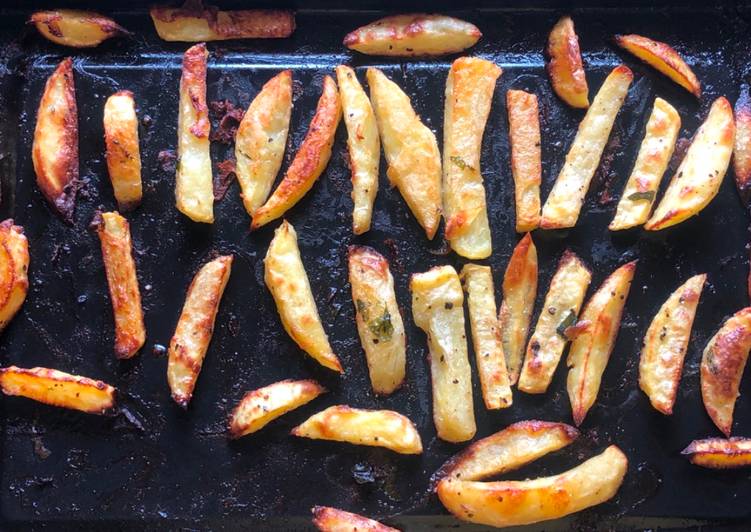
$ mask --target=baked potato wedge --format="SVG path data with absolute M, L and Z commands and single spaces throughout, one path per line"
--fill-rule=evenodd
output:
M 343 405 L 334 405 L 312 416 L 292 430 L 292 435 L 312 439 L 319 439 L 344 442 L 360 445 L 383 447 L 401 454 L 422 454 L 422 445 L 420 436 L 412 422 L 405 416 L 390 410 L 374 410 L 358 409 Z
M 591 279 L 591 272 L 573 252 L 566 250 L 559 261 L 557 269 L 551 281 L 533 333 L 527 345 L 524 362 L 518 384 L 519 390 L 533 394 L 541 394 L 547 391 L 564 349 L 570 338 L 567 333 L 569 328 L 576 325 L 578 315 Z
M 223 293 L 230 275 L 233 255 L 227 255 L 218 257 L 202 266 L 193 279 L 188 289 L 184 305 L 168 350 L 168 360 L 167 377 L 172 396 L 176 403 L 185 408 L 192 397 L 194 388 L 214 330 L 214 324 Z
M 12 218 L 0 222 L 0 333 L 8 325 L 25 301 L 29 286 L 28 277 L 29 258 L 28 241 L 23 232 L 23 227 L 14 225 Z
M 566 156 L 565 162 L 543 207 L 540 227 L 544 229 L 570 228 L 576 225 L 584 200 L 613 126 L 616 116 L 626 97 L 633 75 L 630 69 L 623 65 L 619 65 L 611 71 L 595 97 L 593 102 L 580 124 L 575 138 Z
M 274 299 L 284 329 L 299 347 L 323 366 L 337 372 L 342 373 L 343 369 L 339 360 L 332 350 L 320 319 L 317 308 L 301 258 L 297 242 L 297 234 L 293 226 L 285 220 L 275 231 L 274 237 L 270 244 L 264 261 L 265 273 L 265 282 Z
M 12 366 L 0 369 L 0 388 L 5 395 L 25 397 L 43 403 L 54 406 L 76 410 L 92 414 L 104 414 L 110 412 L 115 404 L 116 389 L 104 382 L 66 373 L 58 370 L 38 367 L 28 369 Z
M 734 109 L 734 116 L 736 127 L 736 131 L 733 156 L 733 165 L 737 187 L 745 206 L 748 208 L 751 204 L 751 96 L 748 84 L 744 84 L 741 88 L 740 94 Z
M 229 437 L 235 439 L 256 432 L 272 421 L 292 410 L 308 403 L 326 391 L 323 387 L 313 380 L 283 380 L 246 393 L 240 402 L 232 412 L 229 422 Z
M 736 313 L 724 323 L 717 333 L 711 338 L 704 350 L 700 368 L 700 377 L 702 397 L 707 412 L 714 423 L 726 436 L 730 436 L 735 403 L 739 394 L 739 386 L 751 347 L 751 307 L 746 307 Z
M 665 193 L 651 217 L 645 225 L 645 229 L 653 231 L 660 230 L 677 224 L 700 212 L 716 196 L 729 165 L 734 146 L 735 130 L 732 107 L 726 98 L 720 96 L 712 105 L 707 117 L 696 133 Z
M 68 57 L 62 61 L 48 79 L 39 105 L 32 149 L 32 160 L 38 185 L 53 210 L 68 224 L 72 224 L 79 179 L 79 140 L 77 107 L 72 66 L 72 59 Z
M 515 189 L 516 232 L 522 233 L 534 230 L 540 225 L 540 188 L 542 171 L 541 154 L 541 140 L 538 103 L 536 95 L 519 90 L 508 90 L 506 99 L 509 128 L 509 140 L 511 152 L 511 166 Z
M 141 203 L 142 197 L 142 186 L 141 161 L 139 144 L 138 121 L 136 114 L 133 93 L 129 91 L 123 90 L 111 95 L 105 103 L 103 120 L 105 133 L 106 157 L 108 171 L 119 210 L 123 212 L 131 211 Z
M 417 326 L 427 334 L 433 398 L 433 417 L 439 438 L 451 442 L 461 442 L 471 439 L 476 431 L 472 391 L 471 370 L 468 357 L 464 318 L 462 286 L 454 267 L 446 265 L 435 267 L 426 272 L 412 275 L 410 282 L 413 318 Z
M 316 506 L 311 509 L 313 516 L 313 524 L 322 532 L 399 532 L 397 529 L 386 526 L 377 521 L 352 513 L 329 507 Z
M 463 57 L 454 61 L 449 71 L 445 92 L 443 167 L 443 212 L 446 220 L 445 233 L 451 248 L 459 255 L 472 259 L 483 259 L 489 257 L 492 251 L 492 244 L 487 209 L 486 195 L 480 168 L 480 156 L 483 136 L 491 106 L 495 85 L 502 72 L 500 68 L 492 62 L 479 58 Z
M 578 39 L 572 19 L 568 16 L 563 16 L 554 26 L 549 35 L 546 50 L 549 59 L 547 70 L 554 91 L 558 97 L 571 107 L 585 109 L 589 107 L 588 92 L 588 87 L 582 61 Z
M 645 335 L 639 366 L 639 386 L 649 398 L 653 408 L 666 415 L 671 415 L 673 410 L 692 327 L 702 290 L 706 280 L 706 274 L 692 276 L 666 300 L 652 321 Z
M 690 463 L 704 467 L 714 469 L 727 469 L 751 466 L 751 438 L 732 437 L 734 438 L 710 438 L 702 440 L 694 440 L 680 453 L 688 456 Z
M 406 367 L 406 340 L 403 322 L 395 294 L 393 277 L 390 271 L 388 261 L 372 248 L 365 246 L 350 246 L 348 256 L 349 279 L 355 310 L 356 322 L 361 344 L 365 352 L 372 388 L 377 395 L 388 395 L 395 391 L 404 382 Z
M 307 133 L 284 177 L 267 201 L 253 213 L 251 229 L 256 229 L 280 217 L 304 197 L 325 169 L 330 159 L 336 131 L 342 114 L 340 97 L 335 82 L 329 75 L 323 79 L 323 89 Z
M 432 240 L 438 228 L 441 216 L 441 157 L 434 133 L 422 123 L 412 107 L 409 97 L 392 81 L 376 68 L 368 68 L 367 73 L 371 101 L 375 113 L 385 157 L 388 164 L 387 175 L 391 184 L 396 186 L 419 223 L 425 231 L 428 238 Z
M 41 35 L 50 41 L 60 45 L 78 48 L 96 47 L 104 41 L 113 37 L 129 33 L 112 19 L 92 11 L 69 9 L 58 9 L 54 10 L 37 11 L 31 15 L 29 22 L 34 25 Z

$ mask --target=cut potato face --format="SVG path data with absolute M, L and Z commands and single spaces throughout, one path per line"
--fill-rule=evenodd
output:
M 612 129 L 616 116 L 626 97 L 633 75 L 630 69 L 623 65 L 618 65 L 608 76 L 595 97 L 593 102 L 580 124 L 575 138 L 567 154 L 565 162 L 543 207 L 540 227 L 544 229 L 570 228 L 576 225 L 585 197 Z
M 313 520 L 313 524 L 322 532 L 399 532 L 397 529 L 386 526 L 374 520 L 352 513 L 329 507 L 316 506 L 312 508 Z
M 558 21 L 549 34 L 547 46 L 547 54 L 549 58 L 547 69 L 554 91 L 565 103 L 575 108 L 587 108 L 589 104 L 587 83 L 582 61 L 578 39 L 572 19 L 565 15 Z
M 427 334 L 430 360 L 433 401 L 433 417 L 439 438 L 451 442 L 461 442 L 471 439 L 476 431 L 472 393 L 471 370 L 468 358 L 464 318 L 462 286 L 456 272 L 452 266 L 440 266 L 423 273 L 413 275 L 410 283 L 413 317 L 417 326 Z
M 506 99 L 509 128 L 509 139 L 511 151 L 511 166 L 515 189 L 516 231 L 522 233 L 534 230 L 540 225 L 540 188 L 542 171 L 541 154 L 541 139 L 537 96 L 520 90 L 508 90 Z
M 726 98 L 721 97 L 714 101 L 706 119 L 697 132 L 658 206 L 652 216 L 646 224 L 645 229 L 655 231 L 675 225 L 700 212 L 716 195 L 729 165 L 735 138 L 735 128 L 732 108 Z
M 502 71 L 497 65 L 484 59 L 466 57 L 455 60 L 449 71 L 445 94 L 443 169 L 443 209 L 446 222 L 446 237 L 453 250 L 460 255 L 472 259 L 483 259 L 489 257 L 492 251 L 492 243 L 487 211 L 486 195 L 480 168 L 480 156 L 484 131 L 489 113 L 496 82 Z
M 560 259 L 557 269 L 552 279 L 534 331 L 527 345 L 524 363 L 518 383 L 519 390 L 534 394 L 546 392 L 568 341 L 567 329 L 577 324 L 578 314 L 591 279 L 591 272 L 574 253 L 567 250 Z
M 442 55 L 460 52 L 474 45 L 482 35 L 479 29 L 471 23 L 448 16 L 436 14 L 404 14 L 383 18 L 361 27 L 346 35 L 343 44 L 349 48 L 368 55 L 399 56 L 429 56 Z
M 388 410 L 369 410 L 352 408 L 345 405 L 337 405 L 328 408 L 312 416 L 292 430 L 292 434 L 299 437 L 337 441 L 361 445 L 383 447 L 401 454 L 422 454 L 422 445 L 420 436 L 413 424 L 408 418 L 396 412 Z
M 23 227 L 14 225 L 12 218 L 0 223 L 0 331 L 4 330 L 23 304 L 27 294 L 29 285 L 28 278 L 29 257 L 28 242 L 23 232 Z
M 706 274 L 702 274 L 690 278 L 668 298 L 652 321 L 645 335 L 639 369 L 639 385 L 649 398 L 652 405 L 655 409 L 666 415 L 672 414 L 682 371 L 684 359 L 701 293 L 706 280 Z
M 376 68 L 368 68 L 367 75 L 371 100 L 376 117 L 385 156 L 388 166 L 387 175 L 391 184 L 396 186 L 429 239 L 433 238 L 440 222 L 441 212 L 441 160 L 436 138 L 432 131 L 422 123 L 412 107 L 409 97 L 392 81 Z
M 747 208 L 751 202 L 751 96 L 749 92 L 749 86 L 745 83 L 741 89 L 740 95 L 735 105 L 734 114 L 736 130 L 733 159 L 734 170 L 737 188 Z
M 219 257 L 204 265 L 196 274 L 188 290 L 182 311 L 169 346 L 167 376 L 173 399 L 182 407 L 186 407 L 192 397 L 194 388 L 213 333 L 215 320 L 223 293 L 230 275 L 233 256 L 228 255 Z
M 91 11 L 68 9 L 56 9 L 58 10 L 38 11 L 31 15 L 30 21 L 45 38 L 60 45 L 78 48 L 85 48 L 97 46 L 109 38 L 128 33 L 112 19 Z
M 138 124 L 133 93 L 129 91 L 119 91 L 108 98 L 104 108 L 104 124 L 107 168 L 120 212 L 127 212 L 134 209 L 141 203 L 142 194 L 141 162 L 139 145 Z
M 612 231 L 628 229 L 644 224 L 649 217 L 655 200 L 660 182 L 673 154 L 681 123 L 680 117 L 675 109 L 666 101 L 657 97 L 652 112 L 647 123 L 645 135 L 642 141 L 637 158 L 620 200 L 614 218 L 608 227 Z
M 277 228 L 264 260 L 265 274 L 265 282 L 273 297 L 283 325 L 284 329 L 300 348 L 325 367 L 342 374 L 343 369 L 337 357 L 332 350 L 320 319 L 317 308 L 301 258 L 297 242 L 297 233 L 292 225 L 285 221 Z
M 736 437 L 727 439 L 721 438 L 710 438 L 702 440 L 694 440 L 680 454 L 687 455 L 691 463 L 704 467 L 714 469 L 728 469 L 751 466 L 751 438 Z
M 751 306 L 737 312 L 723 324 L 719 331 L 710 339 L 704 351 L 700 368 L 700 376 L 702 396 L 707 413 L 718 428 L 728 437 L 731 432 L 735 402 L 739 394 L 739 386 L 751 347 Z
M 256 432 L 272 421 L 288 412 L 308 403 L 327 391 L 314 380 L 285 380 L 248 392 L 233 411 L 229 421 L 229 434 L 231 438 L 238 438 Z
M 387 395 L 395 391 L 404 382 L 406 363 L 406 342 L 404 326 L 394 290 L 394 281 L 390 271 L 388 261 L 372 248 L 364 246 L 350 246 L 349 251 L 349 277 L 356 314 L 356 321 L 361 343 L 365 352 L 371 383 L 375 394 Z

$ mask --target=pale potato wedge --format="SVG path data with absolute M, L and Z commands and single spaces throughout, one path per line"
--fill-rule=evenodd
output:
M 495 299 L 492 273 L 490 267 L 473 264 L 466 264 L 461 271 L 461 279 L 467 295 L 470 322 L 477 367 L 484 401 L 487 409 L 508 408 L 512 403 L 512 394 L 503 349 Z
M 434 133 L 422 123 L 412 107 L 409 97 L 392 81 L 376 68 L 368 68 L 367 75 L 371 100 L 375 114 L 386 160 L 388 164 L 387 175 L 391 184 L 396 186 L 419 223 L 425 231 L 428 239 L 432 239 L 437 231 L 441 215 L 441 157 Z
M 251 229 L 256 229 L 280 217 L 304 197 L 325 169 L 330 159 L 335 135 L 342 113 L 341 103 L 336 84 L 330 76 L 326 76 L 323 81 L 323 89 L 307 133 L 284 177 L 267 201 L 253 213 Z
M 205 44 L 201 43 L 190 48 L 184 53 L 180 86 L 178 125 L 177 166 L 175 191 L 177 209 L 195 222 L 214 223 L 213 207 L 214 198 L 209 136 L 210 126 L 206 96 L 206 79 L 208 52 Z
M 681 123 L 680 115 L 668 102 L 658 97 L 655 101 L 653 109 L 647 123 L 646 128 L 635 163 L 618 204 L 615 215 L 609 226 L 610 231 L 624 230 L 644 224 L 650 215 L 657 193 L 660 182 L 673 154 Z
M 0 369 L 0 388 L 5 395 L 14 396 L 20 396 L 53 406 L 77 410 L 88 413 L 101 415 L 110 412 L 115 405 L 116 389 L 104 382 L 66 373 L 58 370 L 38 367 L 28 369 L 12 366 Z
M 612 445 L 600 454 L 565 472 L 558 475 L 530 480 L 486 482 L 456 480 L 449 477 L 438 483 L 437 493 L 444 506 L 456 517 L 464 521 L 496 527 L 525 525 L 559 518 L 605 502 L 615 495 L 622 483 L 628 467 L 628 459 L 618 447 Z
M 677 224 L 700 212 L 716 196 L 729 165 L 734 146 L 735 128 L 732 108 L 726 98 L 720 97 L 713 103 L 707 118 L 696 133 L 677 170 L 655 211 L 645 225 L 645 229 L 653 231 L 660 230 Z
M 751 203 L 751 96 L 748 85 L 744 84 L 741 89 L 740 94 L 735 106 L 734 114 L 736 129 L 733 158 L 733 165 L 737 187 L 746 207 Z
M 416 13 L 396 15 L 383 18 L 361 27 L 346 35 L 343 44 L 349 48 L 367 55 L 400 56 L 429 56 L 442 55 L 460 52 L 474 45 L 482 35 L 479 29 L 471 23 L 445 15 Z
M 612 273 L 589 300 L 580 317 L 581 326 L 572 342 L 567 359 L 569 370 L 567 378 L 567 389 L 572 408 L 574 422 L 578 426 L 582 423 L 587 413 L 594 403 L 599 392 L 602 376 L 613 349 L 620 326 L 621 318 L 636 266 L 636 260 L 622 266 Z
M 574 108 L 589 108 L 588 87 L 582 61 L 578 39 L 572 19 L 565 15 L 555 25 L 549 34 L 546 52 L 549 58 L 547 69 L 554 91 L 565 103 Z
M 702 290 L 706 280 L 706 273 L 692 277 L 672 293 L 662 306 L 652 321 L 645 335 L 641 355 L 639 369 L 639 386 L 649 398 L 653 408 L 666 415 L 671 415 L 673 410 L 692 327 Z
M 471 439 L 476 431 L 472 391 L 471 369 L 469 364 L 465 329 L 462 287 L 458 276 L 453 267 L 447 265 L 433 268 L 426 272 L 412 275 L 410 283 L 413 317 L 417 326 L 427 333 L 433 398 L 433 417 L 439 438 L 451 442 L 461 442 Z
M 123 212 L 131 211 L 141 203 L 142 193 L 141 161 L 139 143 L 138 124 L 133 93 L 129 91 L 118 91 L 107 99 L 105 104 L 103 121 L 104 125 L 107 167 L 119 210 Z
M 374 201 L 377 193 L 380 161 L 380 139 L 375 115 L 369 99 L 359 82 L 353 69 L 344 65 L 336 66 L 336 72 L 342 103 L 344 121 L 348 132 L 348 140 L 349 162 L 351 171 L 353 210 L 353 233 L 357 235 L 367 232 L 370 228 Z
M 622 64 L 613 69 L 604 82 L 579 126 L 576 136 L 566 156 L 565 162 L 543 207 L 540 227 L 544 229 L 570 228 L 576 225 L 584 200 L 613 126 L 616 117 L 626 97 L 633 75 L 630 69 Z
M 14 225 L 12 218 L 0 222 L 0 333 L 8 325 L 25 301 L 29 286 L 28 275 L 29 259 L 28 241 L 23 232 L 23 227 Z
M 537 252 L 530 233 L 527 233 L 516 246 L 511 256 L 505 272 L 503 283 L 503 299 L 499 312 L 499 324 L 508 374 L 511 386 L 517 383 L 522 367 L 522 361 L 537 292 L 538 278 L 538 269 Z
M 552 379 L 568 340 L 567 329 L 577 324 L 577 317 L 591 280 L 591 272 L 573 252 L 566 250 L 559 261 L 557 269 L 551 281 L 533 333 L 528 342 L 524 362 L 518 384 L 519 390 L 533 394 L 545 393 Z
M 443 210 L 446 221 L 445 235 L 452 249 L 459 255 L 472 259 L 483 259 L 489 257 L 492 251 L 492 243 L 487 211 L 486 195 L 480 168 L 480 156 L 483 136 L 491 105 L 496 82 L 503 71 L 492 62 L 478 58 L 462 57 L 453 62 L 448 74 L 445 92 L 443 168 Z
M 270 244 L 264 261 L 265 273 L 265 282 L 273 297 L 283 325 L 284 329 L 300 348 L 326 368 L 342 373 L 343 369 L 339 360 L 332 350 L 320 319 L 317 308 L 301 258 L 297 242 L 297 234 L 293 226 L 285 220 L 275 231 L 274 238 Z
M 233 255 L 224 255 L 206 263 L 195 275 L 189 287 L 181 314 L 169 346 L 167 376 L 173 399 L 182 407 L 186 407 L 192 397 L 194 388 L 213 334 L 215 321 L 222 296 L 230 275 Z
M 395 294 L 393 277 L 390 271 L 388 261 L 372 248 L 365 246 L 350 246 L 348 255 L 349 279 L 355 310 L 356 322 L 361 344 L 365 352 L 372 388 L 377 395 L 388 395 L 400 387 L 404 380 L 406 368 L 406 342 L 404 326 Z
M 104 41 L 110 38 L 128 33 L 112 19 L 92 11 L 69 9 L 58 9 L 54 10 L 39 11 L 32 14 L 29 21 L 47 39 L 59 45 L 80 48 L 96 47 Z
M 319 439 L 344 442 L 360 445 L 383 447 L 401 454 L 422 454 L 422 445 L 420 436 L 412 422 L 405 416 L 390 410 L 374 410 L 358 409 L 343 405 L 334 405 L 312 416 L 291 431 L 292 435 L 312 439 Z
M 719 438 L 710 438 L 702 440 L 694 440 L 680 453 L 688 456 L 689 461 L 693 464 L 712 469 L 727 469 L 751 466 L 751 438 L 734 437 L 729 439 Z
M 739 394 L 739 386 L 751 347 L 751 307 L 746 307 L 736 313 L 724 323 L 717 333 L 711 338 L 704 350 L 700 370 L 701 391 L 705 409 L 716 426 L 728 437 L 731 432 L 735 403 Z
M 96 218 L 95 223 L 100 242 L 115 323 L 115 356 L 122 359 L 131 358 L 138 352 L 145 342 L 145 329 L 135 262 L 133 258 L 129 222 L 117 212 L 105 212 Z
M 701 85 L 695 74 L 676 51 L 668 44 L 650 39 L 639 35 L 632 34 L 628 35 L 615 35 L 615 42 L 622 48 L 631 53 L 677 83 L 698 98 L 701 97 Z
M 352 513 L 329 507 L 316 506 L 311 509 L 313 516 L 313 524 L 322 532 L 399 532 L 399 530 L 385 525 L 377 521 Z
M 39 105 L 32 149 L 32 159 L 38 185 L 53 210 L 68 224 L 72 224 L 79 179 L 79 141 L 77 107 L 71 58 L 65 58 L 48 79 Z
M 283 380 L 246 393 L 240 402 L 232 412 L 229 422 L 229 437 L 235 439 L 253 433 L 261 429 L 274 420 L 290 411 L 308 403 L 327 390 L 313 380 Z
M 541 140 L 538 103 L 536 95 L 519 90 L 508 90 L 506 99 L 509 128 L 509 140 L 511 152 L 511 166 L 515 189 L 516 232 L 522 233 L 534 230 L 539 226 L 541 205 L 540 196 L 540 188 L 542 171 L 541 154 Z

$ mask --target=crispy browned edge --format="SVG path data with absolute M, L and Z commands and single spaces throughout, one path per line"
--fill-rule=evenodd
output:
M 689 461 L 693 464 L 712 469 L 727 469 L 751 466 L 751 450 L 738 450 L 737 443 L 749 441 L 749 438 L 741 437 L 732 437 L 730 438 L 710 438 L 699 440 L 694 440 L 680 453 L 689 457 Z M 724 458 L 743 457 L 745 454 L 746 460 L 742 463 L 734 463 L 727 462 L 722 465 L 718 462 L 701 460 L 702 457 L 708 455 L 719 455 Z M 706 444 L 707 449 L 700 449 Z
M 33 13 L 28 22 L 32 24 L 42 24 L 46 25 L 49 32 L 59 38 L 64 37 L 57 23 L 64 17 L 58 10 L 41 10 Z M 108 35 L 103 40 L 120 35 L 130 35 L 130 32 L 118 24 L 113 19 L 92 11 L 86 11 L 92 20 L 92 22 Z M 78 46 L 70 44 L 71 47 L 92 47 L 88 45 L 84 46 Z
M 320 506 L 314 506 L 311 510 L 313 517 L 313 523 L 321 532 L 328 532 L 335 529 L 328 527 L 328 521 L 334 519 L 342 521 L 345 520 L 352 525 L 352 532 L 399 532 L 398 530 L 387 526 L 369 518 L 360 515 L 330 507 Z
M 15 262 L 11 265 L 10 272 L 12 279 L 10 282 L 10 288 L 0 301 L 0 306 L 5 306 L 13 293 L 14 285 L 17 285 L 24 290 L 23 302 L 25 300 L 29 285 L 28 276 L 28 266 L 29 260 L 28 241 L 25 236 L 23 227 L 14 224 L 14 220 L 10 218 L 0 222 L 0 245 L 5 246 L 8 236 L 12 230 L 16 231 L 26 239 L 24 253 L 22 260 L 26 263 L 25 270 L 26 274 L 20 280 L 16 273 L 16 266 Z M 0 333 L 7 326 L 15 315 L 20 309 L 20 305 L 14 314 L 9 316 L 7 322 L 3 325 L 0 321 Z M 8 250 L 9 255 L 11 250 Z
M 183 55 L 181 89 L 187 90 L 198 119 L 190 128 L 191 133 L 198 138 L 209 137 L 210 125 L 206 95 L 207 52 L 205 43 L 199 43 L 189 48 Z
M 118 140 L 112 136 L 108 134 L 105 127 L 105 156 L 109 170 L 109 161 L 111 158 L 115 161 L 130 157 L 130 153 L 124 148 L 118 145 Z M 128 202 L 117 202 L 118 210 L 122 213 L 127 213 L 136 209 L 140 204 L 142 199 Z M 128 97 L 135 102 L 133 92 L 129 90 L 119 90 L 111 96 L 124 96 Z M 140 157 L 140 150 L 139 139 L 135 139 L 135 146 L 138 151 L 139 159 Z
M 567 40 L 567 44 L 565 48 L 567 58 L 571 65 L 571 75 L 572 79 L 576 80 L 576 74 L 580 71 L 583 78 L 583 87 L 587 93 L 585 96 L 588 102 L 587 106 L 580 108 L 588 108 L 590 104 L 589 101 L 589 90 L 584 71 L 584 67 L 578 38 L 573 21 L 570 16 L 564 14 L 556 23 L 551 30 L 548 36 L 545 52 L 549 59 L 546 65 L 546 69 L 554 91 L 557 96 L 569 106 L 574 107 L 561 93 L 556 83 L 557 77 L 554 72 L 556 68 L 561 68 L 557 64 L 561 59 L 560 54 L 556 53 L 550 38 L 557 29 L 559 24 L 565 19 L 571 20 L 571 30 Z M 580 83 L 576 83 L 578 91 L 582 88 Z

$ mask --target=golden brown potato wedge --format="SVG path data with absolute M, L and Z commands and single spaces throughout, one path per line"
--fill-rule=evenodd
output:
M 233 255 L 225 255 L 208 262 L 197 272 L 188 289 L 184 305 L 168 350 L 168 363 L 167 376 L 173 399 L 182 407 L 186 407 L 192 396 L 195 385 L 213 333 L 215 320 L 223 293 L 230 275 Z
M 400 387 L 405 377 L 406 365 L 406 342 L 404 326 L 394 291 L 394 281 L 390 271 L 388 261 L 372 248 L 365 246 L 350 246 L 348 255 L 349 269 L 349 278 L 356 315 L 357 328 L 366 357 L 371 383 L 375 394 L 388 395 Z
M 551 281 L 534 331 L 527 344 L 525 358 L 518 385 L 519 390 L 534 394 L 545 393 L 552 379 L 565 347 L 569 340 L 568 329 L 576 324 L 578 314 L 591 279 L 591 272 L 573 252 L 566 250 L 559 261 L 557 269 Z
M 491 233 L 488 220 L 486 195 L 480 168 L 480 156 L 482 141 L 496 83 L 502 72 L 500 68 L 492 62 L 478 58 L 462 57 L 453 62 L 448 74 L 445 93 L 443 171 L 443 208 L 446 221 L 446 239 L 457 254 L 472 259 L 483 259 L 489 257 L 492 251 Z
M 645 229 L 654 231 L 663 229 L 677 224 L 700 212 L 716 196 L 729 165 L 734 144 L 735 130 L 732 107 L 726 98 L 721 97 L 714 101 L 707 117 L 695 135 L 683 159 L 655 211 L 645 225 Z
M 341 103 L 335 82 L 329 75 L 323 79 L 323 89 L 314 115 L 305 138 L 281 182 L 266 202 L 253 213 L 251 229 L 256 229 L 280 217 L 304 197 L 325 169 L 331 156 L 335 133 L 341 118 Z
M 422 445 L 420 436 L 412 422 L 406 417 L 394 411 L 357 409 L 344 405 L 337 405 L 328 408 L 312 416 L 292 430 L 292 434 L 299 437 L 337 441 L 361 445 L 383 447 L 401 454 L 422 454 Z
M 581 326 L 572 342 L 567 361 L 569 372 L 567 378 L 567 388 L 575 424 L 579 426 L 594 403 L 598 394 L 603 373 L 608 362 L 619 330 L 622 314 L 636 267 L 636 260 L 622 266 L 612 273 L 589 300 L 580 317 Z
M 736 182 L 737 187 L 746 207 L 751 203 L 751 96 L 748 85 L 744 84 L 741 89 L 740 95 L 736 103 L 734 111 L 734 115 L 736 127 L 736 132 L 733 157 L 733 164 Z
M 433 397 L 433 417 L 439 438 L 451 442 L 459 442 L 471 439 L 476 431 L 472 392 L 471 370 L 468 359 L 464 317 L 462 287 L 458 276 L 453 267 L 447 265 L 433 268 L 426 272 L 412 275 L 410 283 L 413 317 L 417 326 L 427 333 Z
M 104 109 L 104 125 L 107 167 L 119 211 L 127 212 L 135 208 L 141 203 L 142 191 L 141 162 L 139 144 L 138 124 L 133 93 L 129 91 L 120 91 L 107 98 Z
M 746 307 L 736 313 L 724 323 L 720 329 L 710 340 L 704 350 L 700 370 L 701 391 L 704 404 L 708 414 L 717 427 L 728 437 L 731 432 L 735 402 L 739 394 L 739 386 L 751 347 L 751 307 Z
M 494 293 L 493 277 L 490 267 L 473 264 L 466 264 L 461 271 L 461 278 L 467 295 L 470 321 L 477 368 L 486 409 L 508 408 L 512 403 L 512 394 L 503 349 Z
M 349 48 L 368 55 L 401 56 L 429 56 L 442 55 L 460 52 L 474 45 L 482 35 L 479 29 L 471 23 L 445 15 L 416 13 L 385 17 L 355 30 L 345 36 L 343 44 Z
M 47 82 L 39 105 L 32 149 L 32 159 L 38 185 L 52 208 L 67 223 L 72 225 L 79 177 L 77 104 L 71 58 L 66 58 L 60 63 Z
M 313 524 L 322 532 L 399 532 L 399 530 L 382 524 L 377 521 L 352 513 L 329 507 L 316 506 L 311 509 L 313 516 Z
M 93 414 L 104 414 L 112 410 L 115 404 L 116 389 L 104 382 L 70 374 L 52 369 L 37 367 L 28 369 L 11 366 L 4 368 L 0 368 L 0 388 L 5 395 L 25 397 L 49 405 L 71 409 Z
M 486 482 L 456 480 L 450 477 L 438 483 L 437 493 L 442 503 L 455 517 L 469 522 L 497 527 L 524 525 L 559 518 L 605 502 L 616 494 L 627 471 L 628 459 L 618 447 L 611 445 L 606 450 L 576 467 L 558 475 L 530 480 Z
M 55 10 L 39 11 L 32 14 L 29 22 L 35 25 L 36 29 L 48 40 L 60 45 L 79 48 L 95 47 L 109 38 L 128 33 L 112 19 L 95 12 L 71 9 L 57 9 Z
M 6 327 L 24 303 L 29 288 L 28 275 L 29 259 L 28 242 L 23 232 L 23 227 L 14 225 L 12 218 L 0 222 L 0 333 Z
M 580 124 L 575 138 L 567 154 L 565 162 L 543 207 L 540 227 L 544 229 L 554 229 L 567 228 L 575 226 L 594 173 L 599 165 L 600 159 L 611 132 L 616 116 L 626 97 L 633 75 L 630 69 L 622 64 L 612 70 L 595 97 L 593 102 Z
M 565 15 L 558 21 L 549 34 L 547 46 L 547 54 L 549 58 L 547 69 L 554 92 L 568 105 L 575 108 L 587 108 L 589 104 L 587 83 L 582 61 L 578 39 L 572 19 Z
M 370 228 L 374 200 L 377 195 L 380 160 L 380 140 L 375 115 L 369 99 L 359 82 L 353 69 L 344 65 L 340 65 L 335 68 L 342 101 L 343 115 L 348 134 L 348 148 L 353 189 L 352 193 L 353 207 L 353 233 L 357 235 L 367 232 Z
M 508 90 L 506 99 L 509 128 L 509 139 L 511 151 L 511 166 L 515 189 L 516 231 L 522 233 L 534 230 L 539 226 L 540 218 L 540 189 L 542 169 L 541 156 L 541 140 L 538 103 L 536 95 L 519 90 Z
M 726 439 L 722 438 L 710 438 L 702 440 L 694 440 L 680 453 L 688 456 L 691 463 L 704 467 L 714 469 L 727 469 L 751 466 L 751 438 L 734 437 Z
M 100 241 L 115 323 L 115 355 L 122 359 L 133 357 L 145 343 L 145 329 L 135 262 L 133 258 L 129 222 L 117 212 L 106 212 L 97 217 L 95 223 Z
M 668 102 L 658 97 L 648 120 L 645 133 L 632 171 L 617 207 L 616 213 L 608 228 L 612 231 L 628 229 L 645 223 L 650 215 L 661 179 L 671 159 L 681 124 L 680 116 Z
M 264 260 L 265 272 L 265 282 L 273 297 L 283 325 L 284 329 L 300 348 L 325 367 L 342 374 L 343 369 L 339 360 L 333 351 L 323 328 L 302 261 L 297 243 L 297 234 L 293 226 L 285 220 L 276 230 Z
M 677 52 L 668 44 L 650 39 L 639 35 L 632 34 L 628 35 L 615 35 L 615 42 L 622 48 L 631 53 L 677 83 L 698 98 L 701 96 L 701 85 L 694 73 Z
M 691 277 L 673 293 L 662 306 L 652 321 L 645 335 L 639 369 L 639 385 L 649 398 L 652 405 L 655 409 L 666 415 L 672 414 L 683 367 L 684 359 L 690 337 L 692 327 L 702 290 L 706 280 L 706 273 Z
M 283 380 L 247 393 L 233 411 L 229 421 L 229 437 L 235 439 L 256 432 L 272 421 L 288 412 L 308 403 L 327 390 L 313 380 Z
M 376 117 L 385 156 L 388 166 L 387 175 L 391 184 L 396 186 L 429 239 L 433 238 L 440 222 L 441 212 L 441 160 L 436 138 L 432 131 L 422 123 L 412 107 L 409 97 L 392 81 L 376 68 L 367 68 L 367 78 L 370 89 L 370 97 Z

